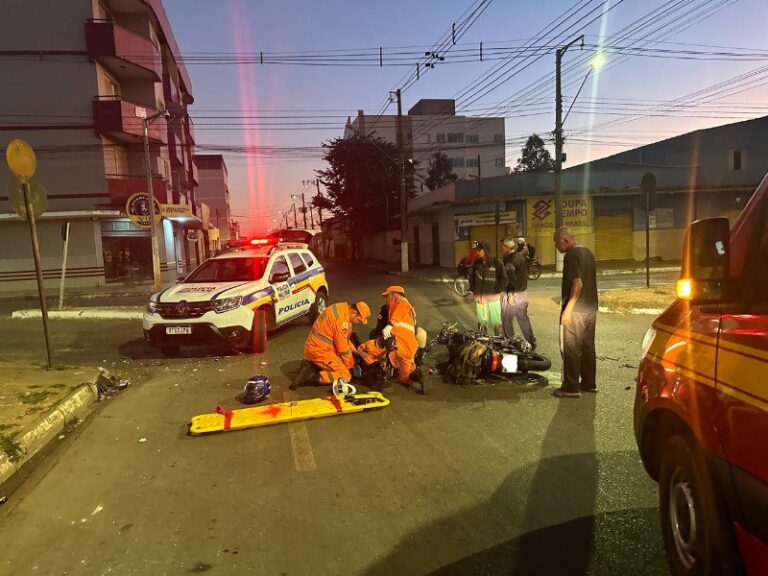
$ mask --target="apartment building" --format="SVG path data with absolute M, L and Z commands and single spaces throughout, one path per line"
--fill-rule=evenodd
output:
M 228 181 L 228 172 L 223 156 L 214 154 L 196 154 L 193 159 L 199 170 L 199 185 L 194 193 L 198 201 L 208 205 L 210 225 L 218 229 L 218 235 L 220 246 L 224 246 L 227 241 L 236 237 L 233 230 L 230 203 L 230 195 Z
M 460 180 L 476 179 L 479 173 L 482 178 L 504 175 L 508 173 L 505 162 L 505 123 L 502 117 L 475 117 L 456 115 L 454 99 L 421 99 L 402 118 L 402 128 L 406 155 L 417 162 L 416 185 L 422 192 L 428 190 L 424 184 L 431 160 L 436 152 L 441 152 L 450 159 L 454 172 Z M 344 133 L 345 139 L 355 134 L 375 135 L 393 143 L 397 143 L 397 115 L 366 115 L 361 109 L 353 120 L 348 118 Z
M 165 111 L 149 124 L 148 137 L 153 193 L 162 208 L 160 259 L 165 281 L 187 272 L 205 256 L 206 248 L 199 231 L 207 226 L 204 207 L 194 198 L 199 179 L 193 153 L 195 134 L 187 107 L 193 103 L 191 82 L 160 0 L 13 0 L 4 9 L 0 24 L 0 50 L 5 87 L 0 92 L 0 150 L 16 137 L 26 140 L 38 152 L 37 180 L 48 190 L 48 210 L 38 222 L 43 268 L 47 287 L 58 286 L 62 265 L 62 223 L 71 223 L 66 285 L 73 287 L 101 286 L 113 282 L 139 282 L 152 276 L 150 229 L 138 226 L 126 214 L 126 201 L 135 193 L 147 191 L 146 160 L 143 139 L 143 120 Z M 0 291 L 25 290 L 35 287 L 33 264 L 26 226 L 13 212 L 4 193 L 0 190 Z M 4 163 L 0 169 L 0 179 L 8 180 L 10 173 Z

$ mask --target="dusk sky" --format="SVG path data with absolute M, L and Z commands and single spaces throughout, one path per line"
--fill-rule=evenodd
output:
M 589 76 L 565 125 L 567 167 L 681 133 L 768 114 L 768 43 L 764 29 L 768 7 L 764 0 L 597 0 L 530 2 L 493 0 L 438 64 L 405 91 L 402 104 L 405 112 L 420 98 L 457 98 L 457 114 L 506 116 L 507 165 L 513 168 L 520 151 L 520 140 L 534 131 L 549 137 L 554 125 L 554 48 L 584 32 L 588 46 L 582 53 L 576 44 L 564 57 L 564 68 L 574 66 L 564 78 L 564 105 L 567 110 L 587 71 L 594 50 L 589 45 L 607 45 L 604 69 Z M 417 58 L 407 67 L 314 66 L 234 62 L 233 54 L 243 55 L 327 51 L 341 49 L 383 49 L 384 61 L 395 50 L 422 54 L 481 2 L 477 0 L 437 0 L 373 2 L 287 0 L 279 2 L 165 0 L 164 4 L 191 76 L 195 101 L 191 109 L 201 154 L 223 148 L 229 170 L 233 209 L 245 233 L 260 233 L 274 226 L 277 210 L 288 208 L 291 194 L 309 190 L 301 181 L 315 178 L 314 170 L 324 167 L 318 148 L 323 141 L 342 135 L 345 121 L 359 109 L 376 114 L 404 76 L 414 70 Z M 455 59 L 474 57 L 482 40 L 485 50 L 525 46 L 546 30 L 550 31 L 535 42 L 538 52 L 527 51 L 524 57 L 457 63 Z M 483 75 L 498 68 L 512 72 L 523 63 L 531 65 L 491 90 Z M 235 152 L 244 146 L 289 148 L 266 158 Z M 461 95 L 476 84 L 482 89 L 476 96 Z M 531 94 L 525 93 L 545 76 L 547 81 Z M 737 82 L 733 77 L 757 69 L 756 73 Z M 629 33 L 621 31 L 631 25 L 637 26 Z M 674 107 L 668 101 L 682 99 Z

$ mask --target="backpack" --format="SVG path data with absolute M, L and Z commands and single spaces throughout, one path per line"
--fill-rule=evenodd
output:
M 480 342 L 473 341 L 464 344 L 455 356 L 448 368 L 447 374 L 450 380 L 459 385 L 469 385 L 475 383 L 482 370 L 488 347 Z

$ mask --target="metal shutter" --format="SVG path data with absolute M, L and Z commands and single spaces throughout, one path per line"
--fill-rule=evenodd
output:
M 595 241 L 595 259 L 602 260 L 633 259 L 634 253 L 632 222 L 632 213 L 597 216 L 594 219 Z

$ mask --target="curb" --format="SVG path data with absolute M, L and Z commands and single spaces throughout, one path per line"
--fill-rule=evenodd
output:
M 625 314 L 638 315 L 648 315 L 657 316 L 661 315 L 664 311 L 664 309 L 658 308 L 632 308 L 628 310 L 615 310 L 610 308 L 604 307 L 599 307 L 598 310 L 601 313 L 618 314 L 627 315 Z
M 51 319 L 92 319 L 109 320 L 120 319 L 141 320 L 144 312 L 135 310 L 124 310 L 105 308 L 88 308 L 90 309 L 54 311 L 49 311 L 47 316 Z M 22 319 L 41 318 L 42 315 L 40 309 L 28 309 L 13 311 L 11 317 L 14 319 Z
M 22 454 L 18 461 L 11 461 L 5 453 L 0 453 L 0 485 L 13 476 L 25 463 L 31 459 L 55 437 L 63 430 L 67 424 L 75 418 L 82 419 L 98 400 L 98 388 L 95 382 L 80 386 L 71 394 L 54 406 L 50 412 L 24 430 L 18 440 L 18 444 Z

